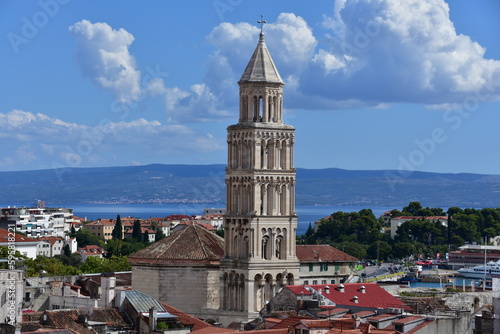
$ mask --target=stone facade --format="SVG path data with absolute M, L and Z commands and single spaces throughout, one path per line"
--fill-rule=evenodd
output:
M 206 308 L 213 309 L 219 308 L 219 281 L 220 271 L 218 267 L 213 268 L 186 266 L 182 267 L 176 266 L 148 267 L 148 266 L 134 265 L 132 273 L 133 281 L 133 287 L 146 294 L 152 296 L 185 312 L 193 315 L 205 317 L 207 315 L 201 311 Z M 147 282 L 147 284 L 139 284 L 136 282 Z
M 226 212 L 224 220 L 225 242 L 224 256 L 221 261 L 221 291 L 220 320 L 223 324 L 227 320 L 245 322 L 259 316 L 259 312 L 283 286 L 298 283 L 299 265 L 296 255 L 296 240 L 297 218 L 295 210 L 295 189 L 296 173 L 293 163 L 294 127 L 283 123 L 283 82 L 273 62 L 261 32 L 258 44 L 239 82 L 240 92 L 240 110 L 238 123 L 228 127 L 228 166 L 226 170 L 226 185 L 227 189 Z
M 190 225 L 128 257 L 132 267 L 132 287 L 137 290 L 160 300 L 190 314 L 206 318 L 212 316 L 213 311 L 206 313 L 205 309 L 218 310 L 220 301 L 219 289 L 220 275 L 220 260 L 224 251 L 224 239 L 198 225 Z

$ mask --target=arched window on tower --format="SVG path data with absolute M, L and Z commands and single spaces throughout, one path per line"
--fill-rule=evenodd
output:
M 262 238 L 262 258 L 267 260 L 268 259 L 269 259 L 268 249 L 269 237 L 267 235 Z
M 283 237 L 282 236 L 278 236 L 276 239 L 276 247 L 275 245 L 276 253 L 276 258 L 281 259 L 282 257 L 282 248 L 281 250 L 282 245 L 282 241 Z
M 259 98 L 259 107 L 260 121 L 262 121 L 266 122 L 268 116 L 265 114 L 264 101 L 261 95 Z

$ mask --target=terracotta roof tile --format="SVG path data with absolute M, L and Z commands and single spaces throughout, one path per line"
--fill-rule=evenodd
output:
M 19 243 L 20 242 L 37 242 L 37 240 L 23 235 L 21 234 L 15 233 L 15 242 Z M 4 229 L 0 229 L 0 243 L 7 243 L 10 236 L 11 238 L 12 236 L 12 232 L 10 232 Z
M 296 248 L 297 257 L 300 262 L 356 262 L 359 260 L 354 257 L 335 248 L 335 247 L 328 245 L 297 245 Z
M 94 308 L 89 311 L 88 309 L 55 310 L 46 311 L 42 314 L 47 314 L 47 321 L 42 320 L 44 316 L 42 315 L 41 320 L 43 327 L 67 328 L 81 334 L 92 334 L 96 333 L 95 330 L 87 328 L 80 322 L 78 318 L 80 314 L 84 314 L 88 315 L 88 320 L 106 323 L 109 327 L 119 328 L 122 327 L 128 327 L 129 325 L 123 318 L 116 308 Z
M 47 241 L 51 244 L 49 245 L 53 246 L 57 241 L 64 241 L 64 239 L 60 237 L 50 236 L 44 236 L 40 237 L 36 240 Z
M 198 318 L 184 312 L 170 305 L 163 302 L 159 301 L 162 306 L 171 314 L 178 317 L 179 321 L 185 326 L 191 327 L 194 331 L 205 328 L 211 327 L 216 328 L 208 323 L 203 321 Z M 204 333 L 210 333 L 209 331 Z M 213 332 L 216 333 L 221 333 L 219 332 Z
M 142 264 L 146 263 L 151 264 L 166 264 L 182 262 L 215 262 L 219 263 L 224 253 L 224 239 L 200 226 L 194 225 L 190 225 L 175 232 L 163 239 L 129 256 L 129 261 L 133 264 Z
M 307 287 L 319 292 L 321 289 L 321 294 L 326 298 L 333 302 L 340 307 L 354 307 L 377 308 L 399 308 L 408 310 L 412 310 L 409 306 L 405 304 L 375 283 L 344 283 L 343 293 L 339 287 L 340 284 L 327 284 L 317 285 L 295 286 L 286 286 L 299 297 L 303 291 L 304 295 Z M 354 295 L 358 297 L 357 303 L 353 300 Z M 362 286 L 366 287 L 362 293 Z

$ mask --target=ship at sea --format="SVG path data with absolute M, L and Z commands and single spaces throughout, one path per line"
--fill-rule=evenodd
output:
M 467 278 L 478 278 L 480 279 L 496 277 L 500 277 L 500 260 L 495 262 L 491 261 L 483 265 L 476 266 L 469 268 L 462 268 L 458 270 L 459 274 Z

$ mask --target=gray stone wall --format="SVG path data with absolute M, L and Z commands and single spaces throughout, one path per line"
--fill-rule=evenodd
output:
M 155 267 L 137 266 L 133 265 L 133 276 L 132 287 L 135 289 L 160 300 L 190 314 L 199 316 L 205 308 L 216 309 L 219 307 L 220 283 L 220 273 L 218 268 L 194 267 Z

